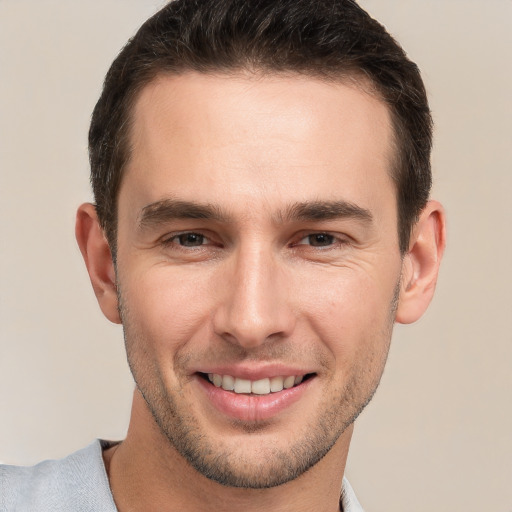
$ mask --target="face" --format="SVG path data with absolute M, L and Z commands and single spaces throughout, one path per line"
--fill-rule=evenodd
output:
M 380 380 L 389 346 L 402 263 L 398 247 L 396 200 L 390 170 L 393 155 L 390 116 L 384 103 L 353 85 L 333 84 L 296 76 L 213 76 L 190 73 L 175 77 L 160 77 L 143 90 L 135 106 L 132 137 L 133 151 L 119 194 L 117 282 L 128 357 L 137 385 L 167 442 L 202 474 L 225 485 L 258 488 L 273 486 L 289 481 L 315 465 L 334 445 L 370 400 Z

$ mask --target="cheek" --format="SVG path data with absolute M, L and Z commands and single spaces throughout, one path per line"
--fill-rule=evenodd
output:
M 209 288 L 209 280 L 199 273 L 188 273 L 178 272 L 172 267 L 161 266 L 152 268 L 144 272 L 136 274 L 132 273 L 129 282 L 120 280 L 123 300 L 128 318 L 129 327 L 142 335 L 146 344 L 150 344 L 155 352 L 166 351 L 171 347 L 176 350 L 187 342 L 199 330 L 204 328 L 209 315 L 211 295 Z
M 388 270 L 387 279 L 352 269 L 342 269 L 337 274 L 336 279 L 327 280 L 324 287 L 314 286 L 314 281 L 307 287 L 307 305 L 306 309 L 309 322 L 339 363 L 345 364 L 349 361 L 368 355 L 387 351 L 393 321 L 392 314 L 396 284 L 399 278 Z

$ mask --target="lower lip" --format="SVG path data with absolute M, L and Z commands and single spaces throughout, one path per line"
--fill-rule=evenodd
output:
M 294 387 L 266 395 L 255 395 L 239 394 L 214 386 L 213 384 L 198 376 L 197 381 L 206 394 L 208 398 L 215 408 L 223 414 L 239 420 L 250 422 L 256 422 L 270 419 L 285 410 L 299 400 L 310 386 L 314 378 L 311 378 Z

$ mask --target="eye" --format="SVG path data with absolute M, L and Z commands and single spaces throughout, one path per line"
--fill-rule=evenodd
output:
M 337 239 L 333 235 L 326 233 L 313 233 L 315 234 L 310 234 L 301 239 L 298 244 L 301 245 L 309 245 L 315 247 L 327 247 L 333 245 Z
M 199 233 L 191 232 L 187 232 L 175 235 L 164 241 L 166 245 L 175 244 L 179 245 L 183 247 L 199 247 L 208 243 L 207 237 Z

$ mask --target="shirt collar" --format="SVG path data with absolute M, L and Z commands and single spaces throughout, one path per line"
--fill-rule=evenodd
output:
M 340 503 L 341 510 L 344 512 L 364 512 L 364 511 L 357 498 L 350 484 L 346 478 L 343 478 L 343 482 L 341 498 Z

